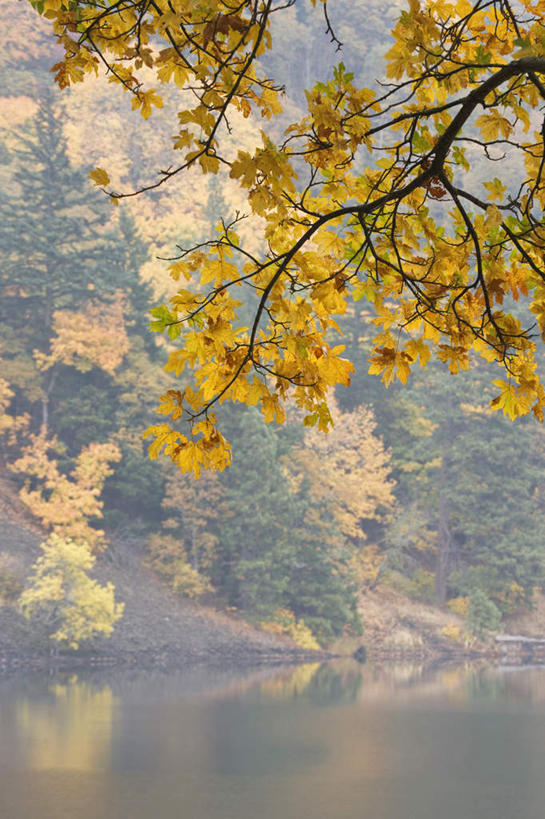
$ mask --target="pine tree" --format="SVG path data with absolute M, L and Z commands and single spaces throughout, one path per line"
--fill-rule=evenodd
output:
M 361 633 L 361 624 L 357 608 L 358 594 L 358 579 L 351 566 L 352 550 L 340 531 L 339 526 L 328 514 L 323 504 L 317 502 L 312 496 L 311 481 L 306 477 L 301 482 L 293 500 L 293 519 L 289 539 L 291 555 L 289 581 L 285 595 L 285 607 L 291 611 L 299 621 L 303 620 L 320 642 L 325 643 L 341 635 L 346 628 Z
M 53 311 L 82 305 L 91 299 L 103 299 L 132 281 L 124 272 L 122 255 L 119 251 L 119 234 L 108 226 L 113 217 L 103 197 L 92 190 L 85 170 L 72 167 L 62 125 L 62 118 L 51 92 L 45 92 L 29 128 L 17 131 L 11 189 L 3 198 L 0 207 L 0 244 L 5 260 L 1 271 L 4 309 L 2 315 L 3 320 L 17 316 L 21 325 L 31 318 L 35 336 L 50 335 Z
M 72 167 L 62 127 L 62 119 L 52 93 L 47 90 L 39 103 L 38 110 L 29 127 L 16 133 L 10 187 L 0 202 L 0 249 L 4 258 L 0 273 L 0 324 L 4 338 L 15 335 L 24 349 L 21 359 L 28 376 L 23 391 L 28 402 L 35 405 L 30 382 L 39 383 L 41 390 L 41 412 L 34 421 L 45 426 L 49 425 L 50 401 L 59 373 L 59 367 L 52 367 L 41 375 L 32 361 L 33 350 L 47 356 L 54 333 L 55 314 L 61 311 L 80 311 L 90 304 L 108 303 L 118 289 L 129 290 L 136 282 L 128 267 L 119 229 L 110 227 L 112 215 L 107 203 L 91 190 L 84 170 Z M 5 345 L 4 355 L 9 366 L 18 351 Z
M 107 482 L 105 516 L 109 525 L 118 525 L 146 515 L 150 522 L 159 517 L 164 478 L 148 461 L 140 431 L 152 418 L 154 395 L 162 390 L 157 365 L 160 354 L 155 338 L 148 330 L 150 290 L 139 278 L 139 270 L 148 257 L 148 248 L 138 232 L 128 208 L 115 209 L 90 185 L 87 170 L 72 165 L 68 143 L 63 132 L 63 115 L 52 91 L 43 89 L 34 118 L 8 137 L 10 186 L 0 200 L 0 249 L 4 258 L 0 274 L 0 352 L 3 374 L 11 389 L 11 405 L 7 411 L 13 415 L 30 414 L 32 432 L 44 428 L 61 442 L 63 453 L 58 462 L 59 470 L 70 471 L 72 459 L 86 446 L 115 438 L 124 456 Z M 100 349 L 100 334 L 109 345 L 109 351 Z M 121 361 L 130 344 L 125 364 Z
M 233 437 L 238 443 L 237 452 L 232 465 L 220 479 L 223 490 L 224 514 L 218 522 L 218 559 L 211 573 L 215 586 L 225 594 L 228 604 L 260 616 L 269 615 L 277 606 L 282 605 L 289 582 L 290 546 L 288 540 L 292 506 L 288 484 L 277 462 L 277 441 L 271 428 L 265 425 L 259 414 L 253 408 L 241 412 L 229 412 L 229 424 Z
M 411 390 L 413 400 L 419 404 L 431 432 L 420 444 L 413 440 L 413 467 L 406 485 L 405 505 L 415 504 L 423 514 L 428 532 L 422 539 L 436 546 L 434 558 L 420 548 L 419 563 L 434 572 L 436 597 L 442 606 L 450 596 L 470 596 L 479 588 L 504 614 L 518 604 L 527 605 L 531 602 L 534 587 L 542 582 L 544 569 L 543 546 L 545 535 L 545 516 L 542 510 L 541 488 L 545 453 L 541 443 L 542 431 L 534 425 L 519 418 L 514 424 L 489 410 L 485 374 L 477 376 L 474 368 L 454 378 L 433 368 Z
M 313 491 L 312 482 L 299 462 L 299 446 L 286 446 L 290 436 L 285 432 L 280 436 L 274 427 L 266 425 L 257 411 L 251 409 L 241 412 L 227 411 L 230 434 L 237 447 L 233 465 L 218 479 L 223 489 L 221 511 L 216 521 L 217 531 L 216 557 L 211 568 L 211 576 L 215 586 L 230 604 L 257 618 L 270 619 L 287 612 L 306 625 L 320 641 L 325 642 L 342 633 L 345 627 L 360 629 L 357 608 L 357 578 L 350 565 L 351 549 L 328 503 Z

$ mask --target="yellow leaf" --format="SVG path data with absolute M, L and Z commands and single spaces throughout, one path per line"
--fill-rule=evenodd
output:
M 495 205 L 491 205 L 487 207 L 486 214 L 484 222 L 484 227 L 489 230 L 493 230 L 501 225 L 503 221 L 503 217 L 499 208 Z
M 509 121 L 496 110 L 490 113 L 484 114 L 477 119 L 475 124 L 479 127 L 485 140 L 496 140 L 500 135 L 506 139 L 511 135 L 512 127 Z
M 97 185 L 101 187 L 104 187 L 110 184 L 110 179 L 108 174 L 103 168 L 97 168 L 90 171 L 89 175 L 92 181 Z
M 496 200 L 501 201 L 508 187 L 502 183 L 496 176 L 491 183 L 486 181 L 483 184 L 485 188 L 489 191 L 488 199 L 492 201 Z
M 152 115 L 152 105 L 158 108 L 162 108 L 164 104 L 162 97 L 155 93 L 155 89 L 151 89 L 148 91 L 140 91 L 132 98 L 132 106 L 133 110 L 139 109 L 143 117 L 147 119 Z
M 411 340 L 405 345 L 405 350 L 411 357 L 414 361 L 418 357 L 420 365 L 425 368 L 431 356 L 431 352 L 429 347 L 422 338 L 421 339 Z

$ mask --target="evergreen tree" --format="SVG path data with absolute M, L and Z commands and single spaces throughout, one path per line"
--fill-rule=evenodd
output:
M 79 306 L 92 299 L 101 299 L 133 283 L 130 272 L 125 269 L 118 231 L 111 229 L 112 214 L 104 197 L 91 189 L 86 170 L 72 167 L 62 126 L 62 119 L 51 92 L 45 92 L 30 127 L 16 133 L 16 146 L 13 150 L 14 165 L 11 190 L 4 194 L 0 208 L 0 245 L 4 258 L 1 274 L 3 297 L 2 319 L 18 320 L 21 326 L 30 319 L 35 337 L 50 336 L 53 311 Z
M 274 427 L 266 425 L 257 410 L 249 409 L 242 412 L 226 411 L 231 437 L 237 447 L 233 464 L 219 479 L 223 489 L 221 511 L 216 522 L 217 528 L 216 558 L 211 570 L 212 581 L 228 602 L 254 617 L 273 618 L 276 610 L 288 610 L 307 625 L 319 640 L 326 641 L 342 633 L 345 627 L 359 628 L 356 578 L 350 567 L 350 549 L 327 505 L 312 492 L 311 481 L 294 466 L 293 452 L 286 448 L 288 437 L 285 432 L 280 436 Z
M 542 582 L 544 569 L 543 550 L 545 522 L 540 491 L 544 463 L 541 442 L 542 432 L 532 423 L 520 420 L 513 424 L 503 417 L 490 411 L 485 372 L 477 377 L 474 368 L 454 378 L 432 367 L 425 378 L 420 379 L 411 390 L 430 426 L 431 433 L 420 445 L 415 444 L 411 491 L 404 502 L 416 504 L 427 519 L 428 543 L 435 543 L 436 553 L 434 561 L 424 557 L 424 563 L 434 571 L 436 598 L 443 605 L 449 596 L 471 596 L 478 588 L 505 613 L 518 604 L 530 604 L 534 588 Z
M 0 201 L 0 248 L 3 258 L 0 274 L 0 324 L 4 338 L 15 335 L 24 349 L 22 361 L 27 377 L 21 386 L 27 402 L 35 405 L 35 385 L 39 382 L 41 390 L 41 413 L 34 418 L 38 424 L 49 425 L 50 399 L 60 374 L 57 365 L 40 374 L 32 357 L 35 350 L 47 356 L 54 333 L 54 315 L 59 310 L 81 311 L 89 303 L 107 303 L 119 289 L 130 293 L 137 280 L 128 266 L 120 230 L 111 226 L 112 214 L 107 202 L 91 190 L 85 170 L 72 167 L 62 127 L 62 119 L 49 90 L 43 96 L 30 126 L 16 133 L 10 187 Z M 16 348 L 10 349 L 9 340 L 3 352 L 11 372 L 18 369 L 18 362 L 10 363 L 19 356 Z
M 289 581 L 285 596 L 285 607 L 292 611 L 298 620 L 302 619 L 320 641 L 324 643 L 339 636 L 346 627 L 361 634 L 361 623 L 357 609 L 358 581 L 350 565 L 351 551 L 338 526 L 324 512 L 323 505 L 318 505 L 312 498 L 310 480 L 303 479 L 293 501 L 294 513 L 290 534 L 291 562 Z
M 105 485 L 105 516 L 109 526 L 127 523 L 147 516 L 149 524 L 160 516 L 164 477 L 148 461 L 140 431 L 151 421 L 154 396 L 162 390 L 156 369 L 160 355 L 155 337 L 148 330 L 150 289 L 139 280 L 139 270 L 148 255 L 148 249 L 138 232 L 130 212 L 124 206 L 116 210 L 89 182 L 87 169 L 73 166 L 63 128 L 63 117 L 52 92 L 46 89 L 40 98 L 36 114 L 26 127 L 18 130 L 8 139 L 10 184 L 0 202 L 0 250 L 4 259 L 0 272 L 0 320 L 2 369 L 13 393 L 11 413 L 30 412 L 34 432 L 43 427 L 62 444 L 58 467 L 69 471 L 72 458 L 89 444 L 115 439 L 124 455 Z M 108 343 L 115 346 L 115 332 L 129 353 L 125 364 L 119 348 L 116 366 L 102 366 L 100 356 L 85 359 L 85 349 L 97 344 L 97 331 L 113 336 Z M 70 334 L 58 335 L 64 319 L 73 321 Z M 56 359 L 46 366 L 40 366 L 40 357 L 51 357 L 53 346 L 57 351 Z M 68 355 L 66 345 L 79 341 L 80 353 Z M 122 299 L 118 311 L 110 314 L 119 294 Z M 90 315 L 102 324 L 89 323 Z
M 292 503 L 287 482 L 277 462 L 277 444 L 273 430 L 265 424 L 257 411 L 251 408 L 242 412 L 228 412 L 232 438 L 238 442 L 232 466 L 219 478 L 223 488 L 223 499 L 226 510 L 219 524 L 218 558 L 212 577 L 214 584 L 225 594 L 228 604 L 260 616 L 270 615 L 277 606 L 282 605 L 290 580 L 290 546 L 288 538 L 292 513 Z

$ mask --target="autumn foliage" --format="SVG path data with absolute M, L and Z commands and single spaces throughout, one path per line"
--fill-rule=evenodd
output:
M 87 575 L 94 565 L 95 559 L 86 545 L 53 534 L 42 546 L 42 554 L 34 566 L 34 570 L 20 599 L 20 606 L 27 619 L 37 621 L 38 627 L 60 646 L 77 649 L 80 643 L 98 634 L 111 635 L 114 625 L 123 614 L 124 603 L 115 603 L 113 583 L 102 585 Z
M 103 504 L 100 497 L 105 479 L 112 471 L 111 464 L 121 459 L 119 448 L 113 444 L 91 444 L 80 453 L 71 472 L 67 475 L 60 471 L 54 454 L 57 443 L 54 439 L 49 439 L 43 434 L 32 436 L 30 444 L 24 448 L 22 456 L 11 465 L 12 471 L 22 473 L 27 477 L 27 485 L 20 490 L 20 497 L 45 528 L 54 534 L 85 544 L 93 550 L 98 550 L 104 546 L 104 532 L 90 524 L 90 519 L 100 517 Z M 30 486 L 31 479 L 34 485 Z
M 205 173 L 228 172 L 247 194 L 247 210 L 264 240 L 259 253 L 241 243 L 236 222 L 221 225 L 216 239 L 183 251 L 170 267 L 173 278 L 187 280 L 168 305 L 154 309 L 153 329 L 166 332 L 178 346 L 170 355 L 168 369 L 177 375 L 189 368 L 191 382 L 164 395 L 159 410 L 172 421 L 150 427 L 152 458 L 162 449 L 184 470 L 223 469 L 230 461 L 229 446 L 217 428 L 212 406 L 228 399 L 260 407 L 267 420 L 283 421 L 286 401 L 292 400 L 305 411 L 306 422 L 326 431 L 332 424 L 326 396 L 335 385 L 348 385 L 353 368 L 335 337 L 336 320 L 353 300 L 366 299 L 376 312 L 371 369 L 389 383 L 397 376 L 404 384 L 415 364 L 425 365 L 433 354 L 453 372 L 468 368 L 472 354 L 501 365 L 492 406 L 513 417 L 531 412 L 542 419 L 545 394 L 535 365 L 536 335 L 545 335 L 545 293 L 542 270 L 543 142 L 538 111 L 545 95 L 542 35 L 543 3 L 524 0 L 515 7 L 504 1 L 412 0 L 397 22 L 386 68 L 387 86 L 360 87 L 341 62 L 330 79 L 307 90 L 307 111 L 275 140 L 268 129 L 254 150 L 224 151 L 231 113 L 260 116 L 264 122 L 282 115 L 281 91 L 263 67 L 265 53 L 275 49 L 270 22 L 291 4 L 246 0 L 235 7 L 221 0 L 107 4 L 86 1 L 34 0 L 33 5 L 50 20 L 65 55 L 53 68 L 60 87 L 70 86 L 105 68 L 111 82 L 132 96 L 132 106 L 148 119 L 163 103 L 159 85 L 193 88 L 193 103 L 184 96 L 173 144 L 181 160 L 142 188 L 156 188 L 195 164 Z M 520 185 L 513 192 L 498 161 L 505 154 L 520 171 Z M 99 167 L 91 176 L 115 200 L 135 192 L 111 189 L 108 173 Z M 476 158 L 491 166 L 490 178 L 481 183 L 468 174 Z M 241 306 L 250 294 L 254 300 L 250 323 L 241 320 Z M 510 308 L 522 296 L 524 312 Z M 329 36 L 336 36 L 326 14 Z

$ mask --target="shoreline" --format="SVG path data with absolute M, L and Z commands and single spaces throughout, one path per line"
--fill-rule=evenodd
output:
M 103 652 L 84 651 L 67 653 L 31 652 L 23 652 L 0 650 L 0 673 L 13 671 L 38 670 L 54 670 L 67 671 L 81 669 L 128 669 L 151 670 L 155 669 L 178 670 L 201 666 L 213 668 L 245 668 L 265 666 L 283 666 L 325 662 L 337 659 L 342 659 L 340 655 L 325 651 L 312 651 L 280 648 L 271 650 L 228 651 L 211 654 L 198 654 L 177 656 L 173 653 L 151 651 L 147 652 L 127 652 L 116 655 Z
M 362 667 L 375 667 L 410 664 L 434 665 L 461 664 L 475 662 L 484 662 L 488 665 L 498 667 L 505 665 L 501 653 L 491 648 L 487 650 L 394 651 L 376 650 L 369 644 L 363 653 L 346 654 L 324 650 L 320 651 L 301 650 L 285 646 L 262 649 L 255 646 L 242 650 L 238 647 L 228 650 L 179 654 L 165 647 L 161 650 L 112 652 L 85 650 L 69 652 L 20 651 L 0 648 L 0 674 L 25 671 L 41 671 L 112 670 L 121 669 L 174 671 L 200 667 L 242 670 L 261 667 L 289 666 L 350 660 Z M 521 667 L 531 664 L 520 662 Z

